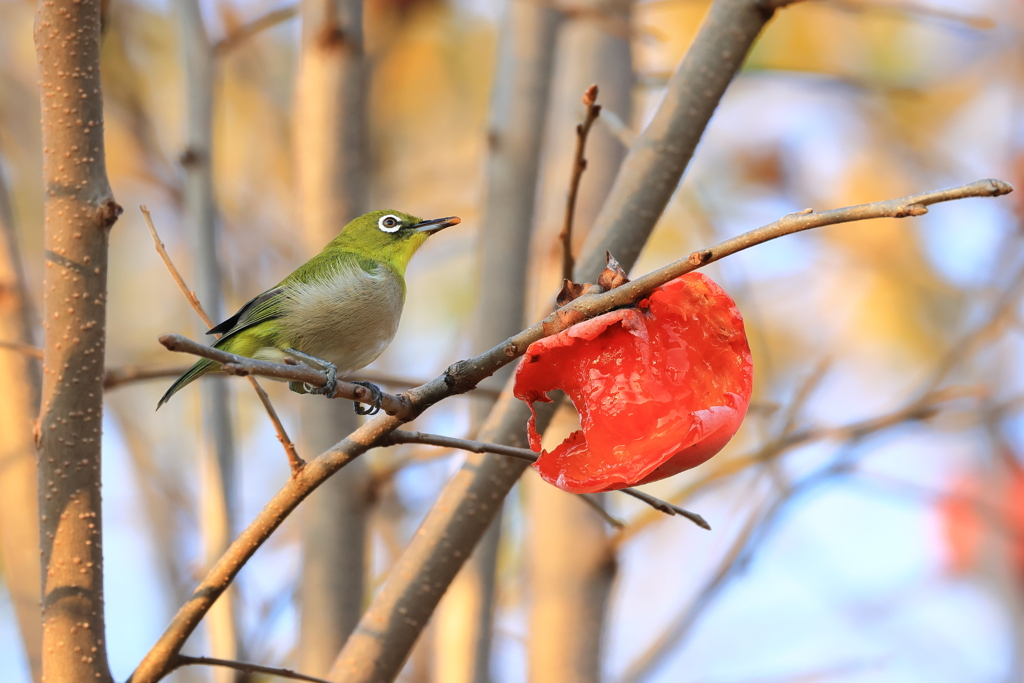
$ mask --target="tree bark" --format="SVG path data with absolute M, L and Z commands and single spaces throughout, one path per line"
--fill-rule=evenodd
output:
M 669 92 L 655 116 L 657 127 L 646 131 L 630 151 L 587 243 L 576 269 L 576 281 L 595 281 L 604 266 L 604 251 L 609 248 L 627 271 L 632 265 L 678 183 L 696 145 L 726 87 L 740 67 L 747 52 L 774 11 L 758 0 L 716 0 L 682 66 L 669 83 Z M 351 683 L 394 680 L 423 627 L 452 579 L 486 530 L 508 492 L 525 469 L 525 463 L 494 456 L 472 456 L 450 482 L 431 511 L 333 665 L 331 679 Z M 524 426 L 530 411 L 523 403 L 512 400 L 506 387 L 505 395 L 494 408 L 480 439 L 510 445 L 525 445 Z M 550 417 L 550 405 L 538 406 L 538 428 L 545 428 Z M 683 105 L 683 93 L 698 92 L 690 106 Z M 637 208 L 632 191 L 651 203 Z M 628 163 L 636 154 L 642 162 Z M 665 168 L 650 160 L 663 160 Z
M 41 677 L 41 653 L 42 631 L 39 621 L 40 588 L 39 583 L 39 556 L 36 547 L 39 536 L 35 444 L 32 437 L 33 423 L 39 411 L 41 376 L 38 361 L 26 355 L 8 351 L 0 353 L 0 396 L 4 397 L 0 411 L 0 556 L 33 679 L 38 683 Z M 33 346 L 33 317 L 15 232 L 13 210 L 2 173 L 0 173 L 0 339 Z
M 40 71 L 45 194 L 44 233 L 46 253 L 43 310 L 45 336 L 41 412 L 37 429 L 41 559 L 42 571 L 43 679 L 63 683 L 112 681 L 106 653 L 103 589 L 101 482 L 101 441 L 105 339 L 107 259 L 110 228 L 122 210 L 115 202 L 106 176 L 99 60 L 100 36 L 100 0 L 40 0 L 34 35 Z
M 303 0 L 302 51 L 296 98 L 295 131 L 295 158 L 301 221 L 309 253 L 315 253 L 336 236 L 344 225 L 367 210 L 366 84 L 361 0 Z M 370 476 L 365 460 L 357 459 L 330 479 L 308 501 L 303 512 L 303 563 L 299 655 L 301 671 L 318 677 L 328 672 L 333 658 L 355 626 L 362 611 L 365 586 L 367 529 L 371 492 Z M 317 397 L 307 397 L 301 404 L 303 443 L 306 452 L 321 453 L 359 426 L 349 401 L 326 401 Z
M 534 683 L 595 683 L 601 680 L 605 611 L 615 574 L 615 558 L 608 542 L 606 523 L 578 497 L 568 495 L 532 475 L 524 480 L 528 524 L 529 608 L 529 680 Z M 582 93 L 593 83 L 599 86 L 598 103 L 629 122 L 634 81 L 629 33 L 609 29 L 630 26 L 630 0 L 608 3 L 597 0 L 584 0 L 559 29 L 550 110 L 547 122 L 539 232 L 542 247 L 554 247 L 565 216 L 566 186 L 573 168 L 576 137 L 572 133 L 583 117 Z M 601 125 L 591 130 L 586 149 L 587 166 L 582 178 L 576 208 L 577 244 L 587 235 L 616 176 L 627 150 Z M 562 408 L 571 415 L 571 406 Z
M 187 218 L 195 230 L 195 268 L 197 296 L 210 317 L 215 321 L 223 320 L 222 274 L 218 251 L 217 220 L 212 167 L 214 56 L 198 0 L 176 0 L 185 70 L 186 99 L 187 147 L 180 158 L 186 174 L 184 201 Z M 204 563 L 209 565 L 222 555 L 233 537 L 235 458 L 228 387 L 224 378 L 216 376 L 205 380 L 199 386 L 203 420 L 203 446 L 200 450 L 201 472 L 200 518 L 203 541 Z M 207 617 L 212 656 L 223 659 L 239 659 L 240 649 L 234 602 L 236 588 L 225 593 Z M 235 680 L 237 672 L 224 668 L 215 668 L 214 679 L 222 683 Z
M 508 6 L 499 35 L 498 57 L 491 102 L 490 152 L 487 169 L 487 199 L 482 229 L 481 278 L 477 311 L 476 346 L 481 349 L 490 348 L 516 333 L 523 326 L 530 240 L 534 211 L 543 124 L 549 96 L 556 29 L 560 18 L 557 10 L 540 4 L 513 2 Z M 490 653 L 494 608 L 495 572 L 500 540 L 501 518 L 499 514 L 442 601 L 436 624 L 435 680 L 453 683 L 486 683 L 490 678 Z M 476 399 L 473 404 L 473 429 L 478 429 L 493 406 L 494 400 Z M 496 373 L 494 383 L 503 382 L 509 377 L 511 367 Z

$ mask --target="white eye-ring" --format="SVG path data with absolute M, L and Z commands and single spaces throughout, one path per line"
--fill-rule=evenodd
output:
M 393 233 L 398 231 L 401 227 L 401 221 L 397 216 L 389 214 L 381 217 L 378 221 L 378 226 L 381 231 L 388 233 Z

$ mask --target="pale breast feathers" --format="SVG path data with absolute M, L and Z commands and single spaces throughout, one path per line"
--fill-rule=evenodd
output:
M 340 261 L 332 270 L 310 281 L 289 283 L 285 296 L 282 322 L 297 349 L 336 364 L 341 375 L 371 363 L 388 345 L 396 333 L 404 301 L 404 288 L 396 275 L 384 266 L 378 266 L 369 273 L 356 263 Z

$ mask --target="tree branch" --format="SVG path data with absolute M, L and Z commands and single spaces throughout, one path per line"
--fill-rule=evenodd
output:
M 194 292 L 188 288 L 183 278 L 171 259 L 164 245 L 157 232 L 150 213 L 146 206 L 139 206 L 155 245 L 157 251 L 173 279 L 196 313 L 209 328 L 213 328 L 215 324 L 207 313 Z M 286 453 L 290 468 L 293 474 L 305 464 L 302 458 L 298 455 L 297 451 L 267 394 L 254 377 L 248 377 L 249 381 L 271 420 L 279 440 Z
M 587 161 L 584 155 L 587 138 L 594 122 L 600 114 L 602 106 L 595 103 L 599 92 L 596 84 L 590 86 L 584 94 L 582 100 L 587 109 L 583 122 L 576 127 L 576 134 L 577 138 L 574 161 L 567 199 L 564 223 L 559 238 L 562 243 L 563 260 L 562 265 L 562 280 L 572 280 L 575 263 L 572 248 L 572 229 L 581 178 L 587 166 Z
M 107 391 L 133 382 L 165 378 L 176 378 L 188 371 L 189 366 L 154 367 L 143 365 L 134 365 L 111 368 L 106 371 L 104 376 L 103 389 Z
M 213 45 L 213 52 L 215 56 L 222 57 L 242 43 L 257 34 L 284 22 L 298 15 L 299 8 L 297 4 L 285 7 L 274 9 L 238 27 L 222 38 Z
M 183 666 L 199 665 L 224 667 L 247 673 L 262 673 L 295 680 L 308 681 L 314 683 L 333 683 L 324 679 L 304 674 L 288 669 L 273 667 L 238 661 L 207 657 L 199 657 L 183 655 L 177 655 L 168 673 Z
M 442 375 L 402 395 L 408 407 L 391 415 L 377 415 L 336 445 L 310 462 L 282 487 L 214 565 L 133 674 L 132 683 L 154 683 L 166 673 L 174 657 L 218 596 L 225 590 L 240 569 L 306 496 L 341 467 L 371 448 L 385 444 L 391 432 L 445 398 L 466 391 L 524 353 L 531 343 L 567 328 L 570 324 L 637 301 L 661 284 L 712 261 L 782 235 L 834 223 L 893 215 L 896 207 L 927 204 L 973 196 L 997 196 L 1013 189 L 1002 181 L 986 180 L 957 188 L 827 212 L 803 215 L 741 235 L 694 254 L 708 253 L 707 258 L 683 259 L 610 291 L 581 296 L 534 325 L 476 357 L 452 365 Z M 366 645 L 366 637 L 357 630 L 335 663 L 335 670 L 343 669 Z M 432 610 L 448 581 L 410 588 L 435 600 L 426 613 Z M 418 614 L 408 616 L 402 640 L 411 643 L 422 626 Z M 387 622 L 379 622 L 381 611 L 370 610 L 361 622 L 374 622 L 377 633 Z M 491 501 L 477 500 L 474 505 L 478 511 L 491 514 Z M 457 506 L 440 512 L 436 505 L 434 514 L 453 515 L 462 513 Z M 310 381 L 323 380 L 322 376 L 306 367 Z M 377 671 L 378 662 L 366 660 L 367 672 Z M 389 601 L 395 601 L 393 589 L 385 588 Z M 268 364 L 275 373 L 283 365 Z M 407 569 L 400 561 L 394 572 Z M 246 363 L 264 362 L 233 357 Z M 489 520 L 482 519 L 481 535 Z M 418 574 L 409 572 L 410 584 Z M 173 334 L 166 337 L 189 341 Z M 460 472 L 456 478 L 473 475 Z M 452 577 L 457 567 L 450 567 Z M 354 641 L 358 647 L 349 649 Z M 920 215 L 905 212 L 900 215 Z
M 388 439 L 388 444 L 419 444 L 458 449 L 476 453 L 491 453 L 534 463 L 540 455 L 528 449 L 470 440 L 427 433 L 395 430 Z M 702 516 L 660 499 L 654 496 L 631 487 L 617 490 L 671 516 L 680 515 L 692 521 L 699 526 L 707 530 L 711 528 Z
M 293 364 L 271 362 L 241 356 L 199 343 L 177 334 L 169 334 L 159 337 L 160 343 L 171 351 L 192 354 L 213 360 L 221 364 L 225 373 L 240 376 L 248 376 L 257 375 L 270 378 L 300 382 L 319 387 L 325 386 L 326 380 L 324 373 L 298 361 Z M 372 403 L 373 397 L 371 390 L 363 386 L 338 380 L 334 394 L 329 398 L 343 398 L 368 404 Z M 402 416 L 408 413 L 412 408 L 407 398 L 403 395 L 383 394 L 381 408 L 390 415 Z
M 6 341 L 0 341 L 0 348 L 18 353 L 40 360 L 43 358 L 43 349 L 26 343 Z

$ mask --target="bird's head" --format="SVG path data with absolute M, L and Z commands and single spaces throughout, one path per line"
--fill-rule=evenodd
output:
M 428 220 L 424 220 L 403 212 L 391 210 L 383 210 L 369 213 L 355 219 L 345 226 L 331 246 L 389 263 L 403 274 L 411 257 L 425 241 L 429 235 L 461 222 L 460 218 L 455 216 Z

